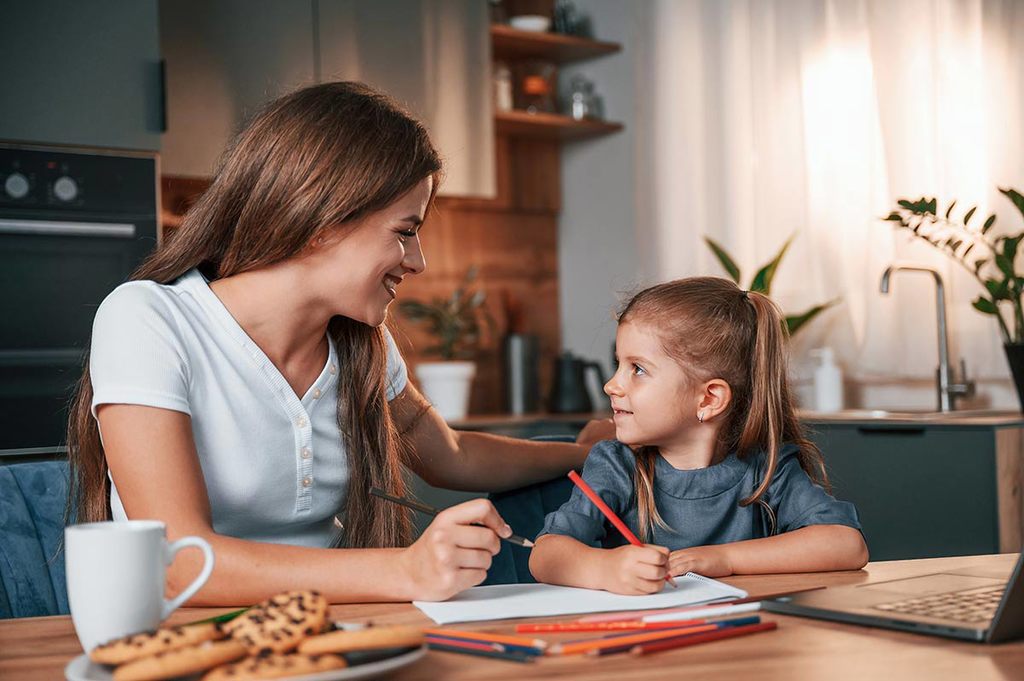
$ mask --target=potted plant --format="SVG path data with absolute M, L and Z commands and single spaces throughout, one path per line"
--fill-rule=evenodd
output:
M 941 251 L 965 268 L 984 291 L 971 303 L 980 313 L 995 316 L 1003 339 L 1004 347 L 1020 401 L 1024 406 L 1024 308 L 1021 303 L 1024 292 L 1024 273 L 1018 274 L 1014 267 L 1019 244 L 1024 238 L 1024 231 L 1013 234 L 997 234 L 991 231 L 997 219 L 993 212 L 983 221 L 973 220 L 978 206 L 972 206 L 959 219 L 952 217 L 957 201 L 953 200 L 940 215 L 936 198 L 922 197 L 915 201 L 899 199 L 896 207 L 885 219 Z M 1009 200 L 1024 217 L 1024 195 L 1011 188 L 998 188 Z
M 759 269 L 750 282 L 748 290 L 769 296 L 774 277 L 779 266 L 795 235 L 791 235 L 773 259 Z M 816 305 L 801 313 L 793 315 L 786 315 L 785 322 L 790 337 L 825 310 L 839 302 L 839 298 L 820 304 Z M 709 237 L 705 236 L 705 241 L 734 282 L 741 286 L 741 271 L 734 261 L 724 248 Z
M 444 419 L 451 421 L 465 418 L 468 408 L 471 383 L 476 371 L 476 365 L 472 360 L 481 343 L 483 323 L 491 327 L 493 323 L 484 306 L 486 296 L 483 289 L 472 290 L 477 274 L 476 266 L 469 268 L 461 284 L 447 298 L 435 297 L 429 302 L 411 300 L 399 302 L 399 310 L 411 322 L 424 325 L 436 342 L 423 350 L 425 355 L 438 357 L 440 361 L 419 362 L 414 369 L 424 394 Z

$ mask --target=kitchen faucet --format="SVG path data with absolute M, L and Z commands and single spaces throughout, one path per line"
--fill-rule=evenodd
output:
M 880 291 L 883 295 L 889 293 L 891 275 L 899 270 L 922 272 L 931 274 L 936 282 L 937 302 L 938 351 L 939 356 L 938 379 L 938 402 L 940 412 L 948 412 L 954 410 L 954 400 L 959 397 L 972 397 L 975 391 L 975 383 L 966 379 L 966 366 L 964 360 L 960 359 L 962 383 L 953 383 L 949 363 L 948 343 L 944 286 L 940 275 L 935 269 L 914 265 L 891 265 L 883 272 L 880 284 Z

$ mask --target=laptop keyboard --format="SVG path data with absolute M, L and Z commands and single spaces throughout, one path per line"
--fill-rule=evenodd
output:
M 938 594 L 880 604 L 872 607 L 886 612 L 918 615 L 953 620 L 968 623 L 977 623 L 991 620 L 994 616 L 1005 590 L 1004 586 L 997 587 L 985 587 L 956 592 Z

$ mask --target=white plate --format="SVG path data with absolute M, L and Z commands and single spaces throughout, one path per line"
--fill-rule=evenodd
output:
M 278 681 L 336 681 L 374 677 L 414 663 L 426 654 L 426 648 L 422 647 L 390 658 L 346 668 L 299 676 L 282 677 Z M 65 678 L 69 681 L 112 681 L 112 667 L 92 663 L 84 653 L 71 661 L 65 669 Z

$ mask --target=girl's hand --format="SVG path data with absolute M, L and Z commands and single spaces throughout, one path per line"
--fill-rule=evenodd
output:
M 669 561 L 669 574 L 676 576 L 691 572 L 710 577 L 718 577 L 731 575 L 734 571 L 725 548 L 719 545 L 710 545 L 678 550 L 671 553 Z
M 607 581 L 602 588 L 610 592 L 627 595 L 640 595 L 658 593 L 664 586 L 668 568 L 669 551 L 665 548 L 653 545 L 636 546 L 627 545 L 607 551 L 608 561 L 602 568 Z
M 417 541 L 402 552 L 399 567 L 405 575 L 411 591 L 411 600 L 444 600 L 483 581 L 491 564 L 492 556 L 500 551 L 500 538 L 512 535 L 512 529 L 504 522 L 491 502 L 485 499 L 475 499 L 452 507 L 440 512 Z

